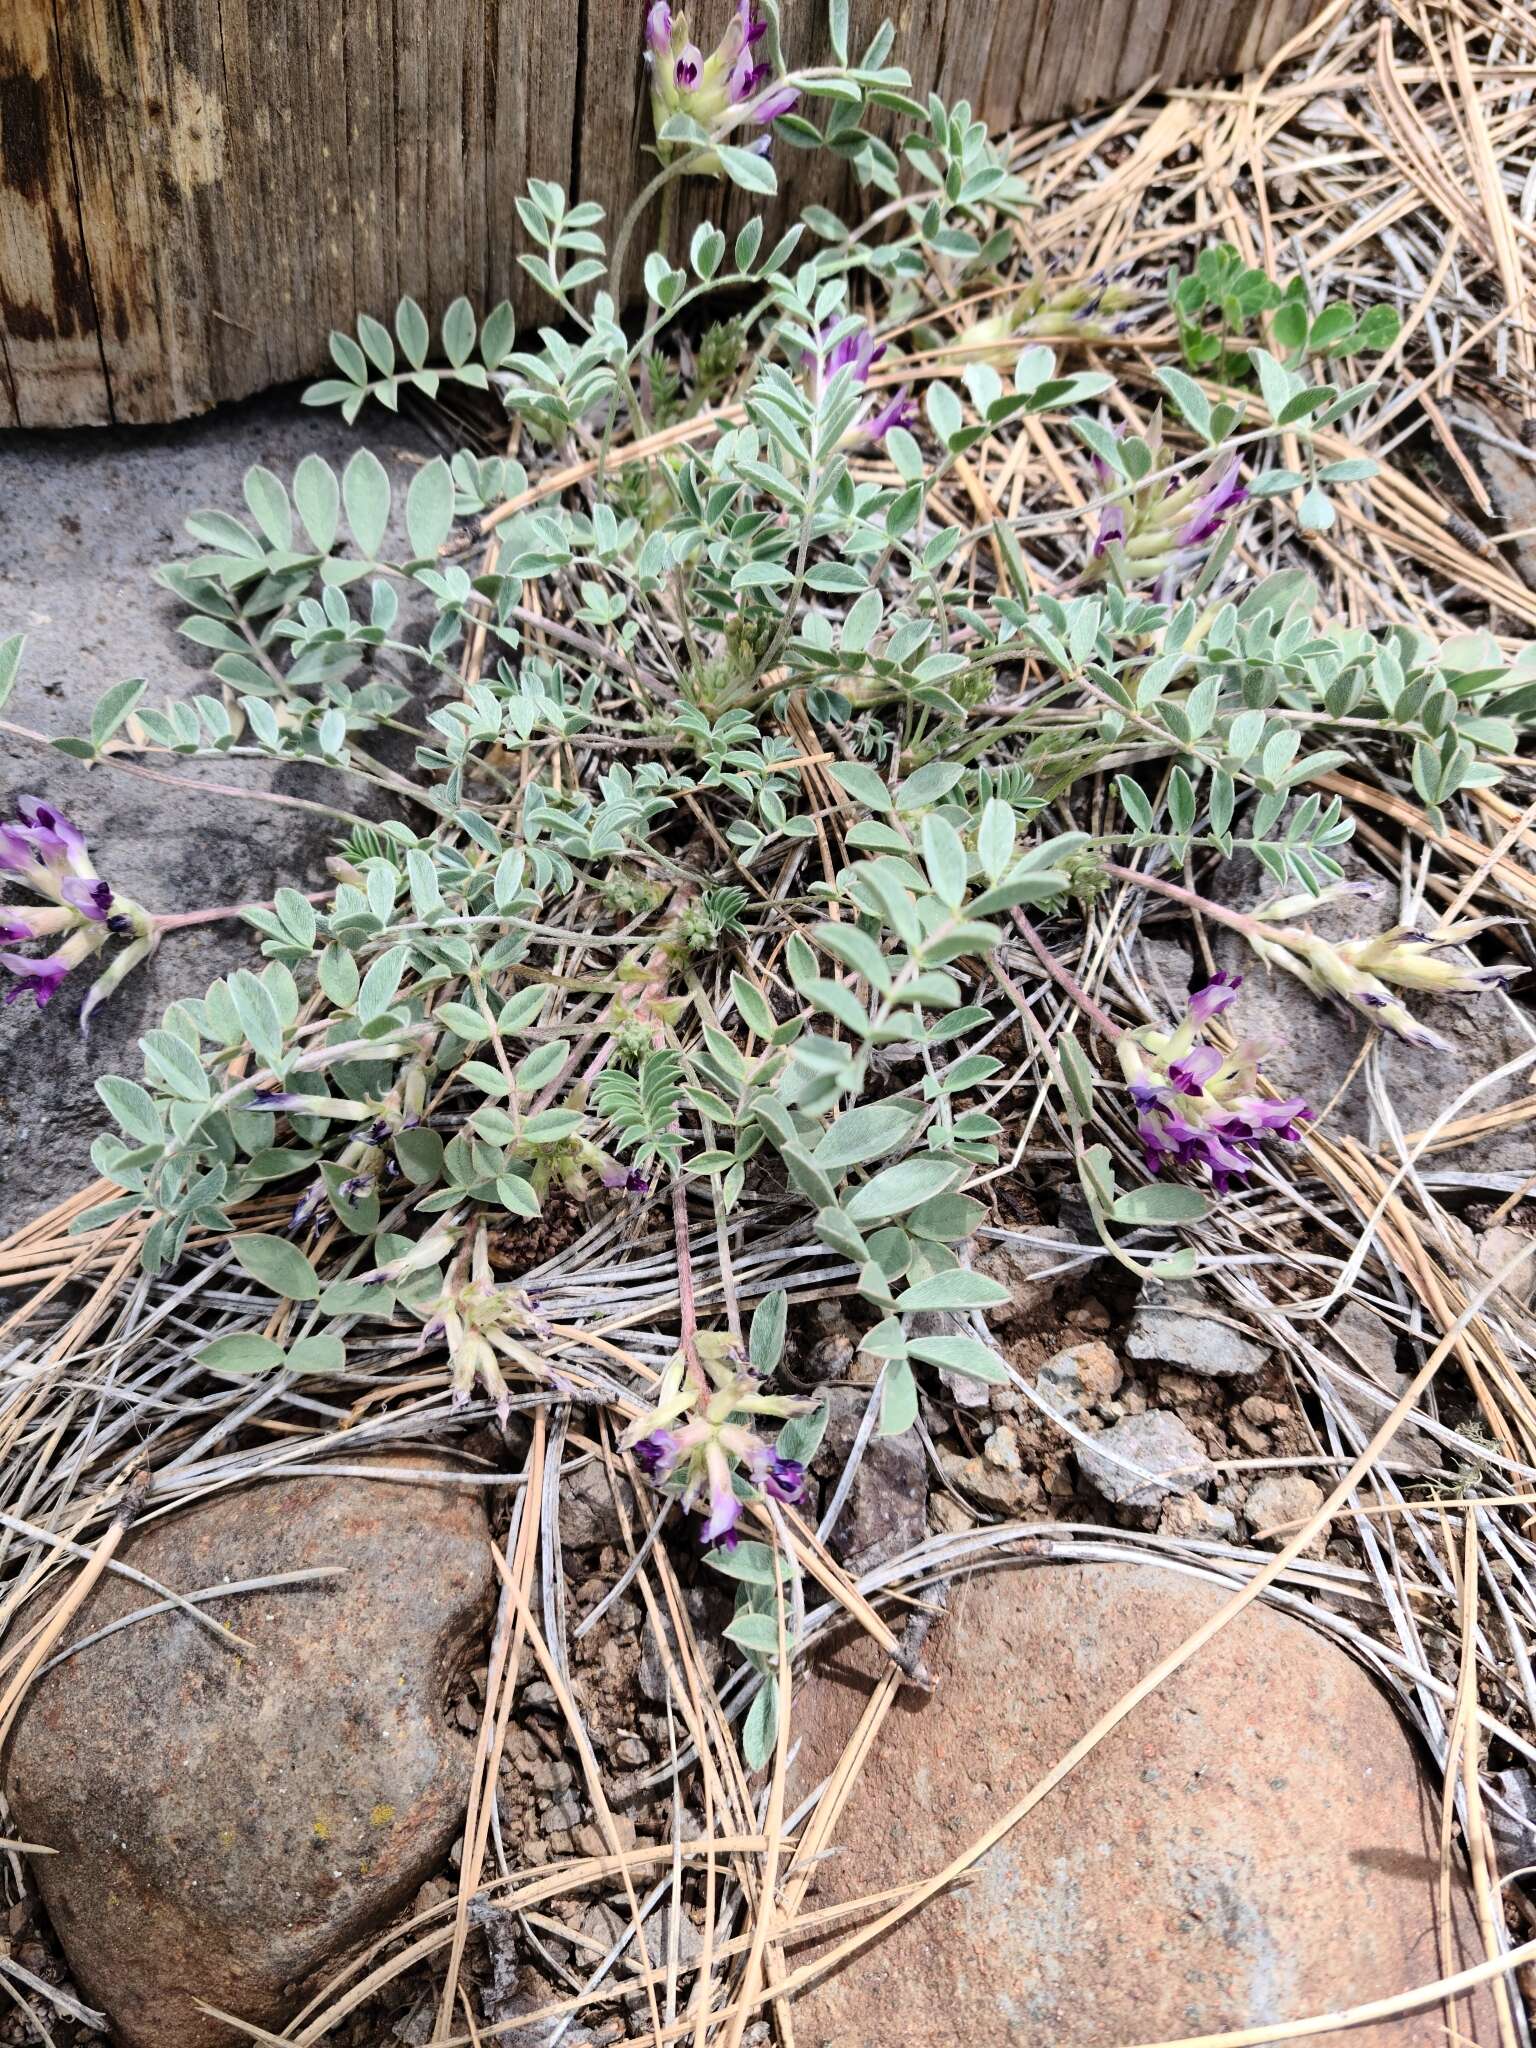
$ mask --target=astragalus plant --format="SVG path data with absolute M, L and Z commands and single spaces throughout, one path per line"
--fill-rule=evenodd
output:
M 764 1237 L 813 1245 L 856 1292 L 889 1432 L 911 1427 L 928 1373 L 1000 1376 L 981 1316 L 1003 1293 L 969 1261 L 993 1189 L 1041 1122 L 1068 1151 L 1103 1243 L 1138 1271 L 1188 1271 L 1183 1231 L 1265 1158 L 1306 1140 L 1308 1104 L 1274 1097 L 1257 1050 L 1223 1035 L 1228 983 L 1196 991 L 1185 1015 L 1117 1024 L 1064 964 L 1076 918 L 1110 885 L 1202 904 L 1196 871 L 1245 852 L 1274 880 L 1276 912 L 1228 913 L 1254 951 L 1392 1031 L 1417 1029 L 1394 990 L 1480 985 L 1455 932 L 1400 932 L 1349 952 L 1310 933 L 1308 902 L 1337 885 L 1352 821 L 1319 779 L 1368 749 L 1433 808 L 1495 778 L 1536 686 L 1484 646 L 1322 624 L 1304 572 L 1249 573 L 1244 536 L 1327 528 L 1333 493 L 1370 473 L 1339 437 L 1368 384 L 1338 381 L 1340 323 L 1292 287 L 1247 293 L 1211 348 L 1199 322 L 1237 291 L 1224 268 L 1177 300 L 1187 362 L 1157 371 L 1164 411 L 1146 415 L 1105 366 L 1156 319 L 1148 282 L 1025 269 L 1031 197 L 966 107 L 915 100 L 885 28 L 856 60 L 834 4 L 828 62 L 800 67 L 750 0 L 706 33 L 660 0 L 634 24 L 655 119 L 655 170 L 622 223 L 538 180 L 520 203 L 524 273 L 550 304 L 543 327 L 453 304 L 438 339 L 413 301 L 332 339 L 336 373 L 307 395 L 349 416 L 469 386 L 503 403 L 516 454 L 462 453 L 421 466 L 400 508 L 374 455 L 248 473 L 244 506 L 189 521 L 202 552 L 163 571 L 213 669 L 206 692 L 158 707 L 122 685 L 71 750 L 82 757 L 256 755 L 333 771 L 338 835 L 332 865 L 249 913 L 267 960 L 173 1006 L 143 1041 L 143 1074 L 97 1084 L 117 1127 L 93 1156 L 120 1193 L 81 1223 L 136 1217 L 152 1274 L 225 1237 L 256 1289 L 248 1322 L 206 1346 L 208 1372 L 345 1376 L 397 1331 L 470 1413 L 492 1419 L 522 1382 L 605 1403 L 634 1467 L 697 1515 L 712 1558 L 742 1585 L 734 1637 L 765 1676 L 746 1734 L 755 1761 L 773 1741 L 781 1517 L 797 1500 L 820 1423 L 812 1405 L 767 1390 L 786 1343 L 786 1294 L 764 1289 L 748 1323 L 732 1259 Z M 172 926 L 114 898 L 74 830 L 39 798 L 0 840 L 0 863 L 43 907 L 8 912 L 9 967 L 41 999 L 122 933 L 109 983 Z M 649 1373 L 523 1282 L 546 1226 L 608 1219 L 607 1245 L 660 1223 L 676 1250 L 664 1355 Z M 704 180 L 766 200 L 786 147 L 832 151 L 867 199 L 853 223 L 818 205 L 786 233 L 700 224 L 681 247 L 674 201 Z M 989 511 L 974 488 L 980 452 L 1028 438 L 1092 484 L 1076 509 Z M 1042 991 L 1076 1021 L 1046 1032 Z

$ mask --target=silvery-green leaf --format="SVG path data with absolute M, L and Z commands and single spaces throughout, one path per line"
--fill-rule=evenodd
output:
M 213 1370 L 249 1373 L 276 1370 L 282 1367 L 285 1358 L 282 1347 L 272 1340 L 255 1333 L 229 1335 L 212 1340 L 198 1352 L 199 1362 Z
M 369 449 L 361 448 L 350 458 L 343 476 L 342 494 L 349 525 L 361 553 L 370 560 L 376 557 L 381 547 L 389 518 L 392 496 L 389 477 L 377 457 Z
M 782 1354 L 787 1325 L 788 1296 L 783 1289 L 775 1289 L 764 1298 L 753 1314 L 749 1335 L 749 1355 L 753 1368 L 765 1377 L 777 1370 Z
M 260 1284 L 289 1300 L 308 1301 L 318 1297 L 319 1286 L 313 1267 L 297 1246 L 282 1238 L 264 1234 L 239 1235 L 231 1241 L 235 1257 L 242 1269 Z

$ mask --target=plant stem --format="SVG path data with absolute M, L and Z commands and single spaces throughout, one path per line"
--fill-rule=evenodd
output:
M 374 822 L 349 811 L 314 801 L 269 791 L 171 775 L 107 752 L 98 757 L 100 765 L 198 795 L 214 794 L 235 799 L 268 803 L 280 807 L 299 810 L 371 829 Z M 49 736 L 7 720 L 0 719 L 0 733 L 6 733 L 45 748 L 52 748 Z
M 690 1375 L 707 1394 L 710 1385 L 699 1364 L 696 1345 L 697 1317 L 688 1226 L 686 1181 L 682 1171 L 675 1171 L 672 1178 L 671 1203 L 678 1264 L 679 1315 L 681 1332 L 681 1349 Z
M 1204 898 L 1189 888 L 1117 863 L 1105 863 L 1105 872 L 1122 881 L 1167 897 L 1190 908 L 1249 937 L 1274 938 L 1275 931 L 1257 919 Z
M 254 911 L 275 909 L 273 902 L 250 902 L 181 913 L 153 914 L 156 929 L 161 933 L 243 916 Z M 335 892 L 331 889 L 303 893 L 306 902 L 316 903 L 328 900 Z
M 1113 1042 L 1122 1035 L 1122 1029 L 1082 987 L 1076 979 L 1048 948 L 1031 923 L 1017 907 L 1011 913 L 1013 921 L 1033 953 L 1050 977 L 1082 1012 Z

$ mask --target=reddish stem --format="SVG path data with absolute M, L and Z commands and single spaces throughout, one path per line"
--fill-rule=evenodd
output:
M 1122 881 L 1167 897 L 1184 905 L 1196 912 L 1248 935 L 1264 929 L 1256 919 L 1204 898 L 1189 888 L 1113 862 L 1105 863 L 1105 872 Z
M 272 910 L 275 906 L 270 902 L 253 902 L 180 913 L 152 914 L 157 930 L 162 933 L 242 916 L 257 910 Z M 313 903 L 326 901 L 334 894 L 334 890 L 328 889 L 314 892 L 304 892 L 304 900 Z
M 1012 912 L 1014 922 L 1037 959 L 1051 979 L 1066 993 L 1071 1000 L 1112 1042 L 1122 1036 L 1122 1029 L 1082 987 L 1076 979 L 1048 948 L 1030 922 L 1016 907 Z

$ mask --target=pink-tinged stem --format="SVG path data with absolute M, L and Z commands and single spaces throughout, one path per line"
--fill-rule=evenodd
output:
M 682 1173 L 675 1172 L 672 1179 L 671 1201 L 678 1262 L 679 1311 L 681 1330 L 681 1349 L 690 1374 L 705 1393 L 710 1391 L 708 1380 L 699 1364 L 696 1347 L 697 1317 L 688 1228 L 686 1182 Z
M 154 915 L 154 923 L 161 933 L 243 916 L 257 910 L 269 911 L 276 907 L 272 902 L 254 902 L 216 907 L 190 912 Z M 303 892 L 306 902 L 317 903 L 329 900 L 335 891 L 328 889 L 314 892 Z
M 1119 880 L 1164 896 L 1185 905 L 1198 913 L 1247 935 L 1269 936 L 1271 928 L 1265 926 L 1257 919 L 1214 902 L 1183 886 L 1116 863 L 1105 863 L 1105 871 Z
M 1082 987 L 1078 981 L 1047 947 L 1031 923 L 1018 908 L 1013 908 L 1012 918 L 1033 953 L 1048 975 L 1068 996 L 1073 1003 L 1113 1042 L 1122 1035 L 1122 1029 Z

